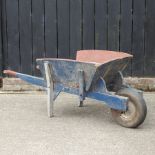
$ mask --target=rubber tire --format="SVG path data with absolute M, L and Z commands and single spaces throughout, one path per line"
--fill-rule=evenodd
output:
M 115 94 L 122 96 L 128 97 L 129 100 L 128 103 L 129 104 L 133 103 L 131 104 L 134 106 L 135 110 L 134 116 L 133 118 L 127 117 L 129 118 L 121 117 L 124 115 L 125 117 L 125 114 L 122 114 L 122 112 L 114 109 L 111 109 L 111 112 L 113 117 L 118 124 L 124 127 L 131 128 L 135 128 L 142 124 L 144 121 L 146 117 L 147 111 L 146 103 L 145 102 L 141 93 L 140 93 L 134 89 L 132 88 L 124 88 L 120 90 Z

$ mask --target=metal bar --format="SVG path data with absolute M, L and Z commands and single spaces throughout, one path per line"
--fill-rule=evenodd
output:
M 79 78 L 78 76 L 79 80 L 79 93 L 80 105 L 78 106 L 82 107 L 83 105 L 83 101 L 85 97 L 84 96 L 84 71 L 83 70 L 79 70 L 78 73 Z
M 52 78 L 52 69 L 49 63 L 47 62 L 44 63 L 45 73 L 47 84 L 47 92 L 48 96 L 47 101 L 47 107 L 48 115 L 49 117 L 53 117 L 54 115 L 53 109 L 54 107 L 54 94 L 53 90 L 54 86 Z

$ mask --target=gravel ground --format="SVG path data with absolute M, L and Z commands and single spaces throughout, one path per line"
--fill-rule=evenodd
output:
M 107 107 L 93 100 L 85 100 L 85 107 L 79 108 L 77 105 L 78 101 L 78 97 L 68 94 L 62 93 L 56 101 L 55 104 L 55 117 L 51 118 L 47 118 L 46 105 L 46 95 L 43 93 L 32 93 L 34 94 L 27 93 L 9 94 L 1 93 L 0 96 L 0 155 L 71 155 L 129 155 L 155 155 L 155 93 L 144 93 L 144 96 L 147 102 L 148 114 L 144 123 L 138 129 L 130 129 L 124 128 L 116 124 L 114 120 L 112 119 L 110 111 Z

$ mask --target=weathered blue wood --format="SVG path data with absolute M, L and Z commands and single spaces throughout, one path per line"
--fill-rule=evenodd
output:
M 114 60 L 110 62 L 102 64 L 97 63 L 79 62 L 81 61 L 62 59 L 47 58 L 43 59 L 37 59 L 37 63 L 42 74 L 45 78 L 45 72 L 43 64 L 47 61 L 50 65 L 51 64 L 53 72 L 53 78 L 54 82 L 59 83 L 61 83 L 68 86 L 69 87 L 73 87 L 75 88 L 79 86 L 78 71 L 79 70 L 83 70 L 84 72 L 85 90 L 87 91 L 91 88 L 89 87 L 96 85 L 96 83 L 100 77 L 104 78 L 105 82 L 111 82 L 111 81 L 115 74 L 116 75 L 118 71 L 122 71 L 124 69 L 128 62 L 130 58 L 126 58 L 119 60 Z
M 112 95 L 107 91 L 108 92 L 104 91 L 102 92 L 100 87 L 100 89 L 96 89 L 96 91 L 84 91 L 83 94 L 84 96 L 82 97 L 85 97 L 102 101 L 109 107 L 113 109 L 121 110 L 125 111 L 127 108 L 127 104 L 126 106 L 127 100 L 128 99 L 120 96 L 114 95 Z M 16 73 L 16 77 L 17 77 L 29 83 L 40 86 L 48 88 L 47 87 L 46 81 L 42 78 L 37 77 L 24 74 L 18 73 Z M 61 91 L 72 94 L 80 96 L 79 95 L 79 87 L 75 88 L 71 87 L 66 87 L 65 85 L 58 83 L 54 83 L 54 99 L 52 100 L 55 100 L 57 96 L 58 96 Z M 105 85 L 102 80 L 103 91 L 104 89 L 105 91 Z M 101 82 L 102 81 L 98 82 L 101 83 Z
M 16 72 L 16 77 L 21 79 L 25 81 L 34 85 L 45 87 L 46 87 L 46 81 L 42 78 L 37 77 L 28 75 L 27 74 L 17 73 Z
M 90 92 L 85 92 L 85 97 L 98 100 L 104 102 L 100 102 L 105 104 L 109 107 L 113 109 L 124 111 L 126 111 L 127 107 L 127 105 L 126 104 L 128 99 L 127 98 L 115 95 L 112 95 L 108 93 L 91 92 Z M 79 89 L 74 88 L 64 87 L 64 86 L 60 84 L 57 84 L 53 87 L 55 87 L 54 92 L 55 90 L 55 94 L 60 93 L 61 91 L 72 94 L 77 95 L 79 95 Z M 55 100 L 56 98 L 58 96 L 55 96 Z
M 127 104 L 126 106 L 127 101 L 127 98 L 123 98 L 120 96 L 112 95 L 105 93 L 91 92 L 89 92 L 85 95 L 89 98 L 94 99 L 105 102 L 105 104 L 109 107 L 113 109 L 125 111 L 127 110 Z
M 83 70 L 85 74 L 84 75 L 84 80 L 86 85 L 86 89 L 87 91 L 90 87 L 94 76 L 97 68 L 95 65 L 96 64 L 91 63 L 79 62 L 74 60 L 60 59 L 53 59 L 47 58 L 45 59 L 37 59 L 37 63 L 41 71 L 43 76 L 45 77 L 45 72 L 43 64 L 46 62 L 47 62 L 50 64 L 51 64 L 53 72 L 53 81 L 56 83 L 61 83 L 68 86 L 69 87 L 75 87 L 75 88 L 79 86 L 78 70 Z

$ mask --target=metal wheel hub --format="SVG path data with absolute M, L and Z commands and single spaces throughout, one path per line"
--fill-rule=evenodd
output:
M 128 120 L 132 120 L 136 115 L 136 108 L 133 102 L 129 100 L 127 105 L 128 107 L 127 111 L 121 113 L 120 116 L 122 119 Z

